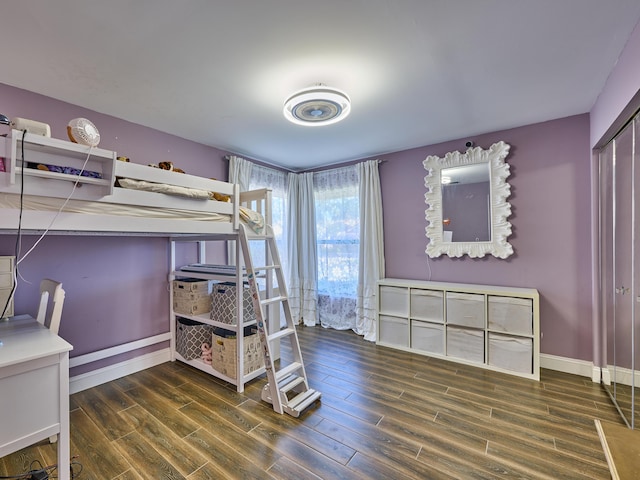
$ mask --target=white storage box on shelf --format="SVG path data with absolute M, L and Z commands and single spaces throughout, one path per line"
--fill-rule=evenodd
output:
M 440 354 L 444 354 L 444 326 L 440 324 L 435 324 L 417 320 L 411 320 L 411 348 L 418 351 Z
M 444 323 L 444 303 L 443 301 L 444 295 L 442 291 L 427 290 L 421 289 L 410 289 L 410 314 L 412 319 L 424 320 L 439 323 Z
M 407 290 L 403 288 L 399 288 L 391 286 L 380 286 L 380 304 L 384 306 L 384 313 L 394 315 L 407 316 L 409 313 L 409 298 Z
M 485 368 L 532 379 L 539 380 L 539 295 L 535 289 L 395 279 L 384 279 L 379 281 L 378 330 L 377 344 Z
M 462 326 L 477 328 L 485 328 L 485 296 L 478 294 L 451 292 L 446 292 L 447 323 Z
M 380 315 L 379 320 L 379 335 L 380 341 L 386 344 L 396 346 L 405 347 L 409 347 L 409 341 L 408 320 L 402 318 L 384 315 Z
M 532 354 L 533 348 L 533 340 L 530 338 L 525 338 L 493 333 L 490 332 L 488 342 L 488 362 L 490 365 L 502 368 L 516 372 L 530 374 L 533 368 Z
M 488 298 L 488 325 L 490 330 L 500 332 L 507 332 L 526 335 L 532 335 L 533 331 L 533 316 L 532 299 L 528 298 L 502 297 L 489 295 Z
M 451 326 L 447 326 L 447 346 L 446 348 L 447 356 L 454 357 L 476 363 L 484 363 L 485 357 L 484 353 L 485 342 L 484 331 L 473 329 Z

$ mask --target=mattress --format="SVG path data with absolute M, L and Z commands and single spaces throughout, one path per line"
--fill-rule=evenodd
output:
M 230 215 L 206 212 L 191 211 L 180 209 L 147 207 L 143 206 L 132 206 L 123 204 L 103 202 L 95 202 L 71 199 L 67 202 L 63 211 L 68 213 L 91 214 L 168 219 L 222 222 L 228 222 L 232 219 Z M 23 209 L 28 210 L 57 212 L 66 200 L 57 198 L 23 195 Z M 0 208 L 20 209 L 20 195 L 0 193 Z
M 58 212 L 64 204 L 63 212 L 68 213 L 73 213 L 90 215 L 95 214 L 117 216 L 162 219 L 199 221 L 208 222 L 231 222 L 231 215 L 209 212 L 195 211 L 163 207 L 159 208 L 147 206 L 137 206 L 115 203 L 78 200 L 70 200 L 64 206 L 65 199 L 38 196 L 24 195 L 22 202 L 23 210 Z M 265 224 L 263 216 L 259 213 L 244 207 L 240 207 L 240 219 L 257 233 L 262 233 Z M 0 193 L 0 209 L 20 209 L 20 195 Z

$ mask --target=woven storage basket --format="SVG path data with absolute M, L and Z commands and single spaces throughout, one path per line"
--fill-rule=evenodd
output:
M 237 311 L 236 303 L 237 293 L 236 284 L 231 282 L 218 283 L 214 285 L 211 295 L 211 319 L 222 323 L 235 325 L 237 322 Z M 255 314 L 251 294 L 247 285 L 243 285 L 243 322 L 246 322 L 255 320 Z
M 202 356 L 202 343 L 211 343 L 213 330 L 211 326 L 187 319 L 178 317 L 176 327 L 176 350 L 181 356 L 187 360 L 191 360 Z

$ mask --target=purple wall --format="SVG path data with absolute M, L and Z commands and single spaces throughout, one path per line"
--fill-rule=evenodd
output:
M 505 261 L 490 256 L 480 259 L 442 257 L 429 260 L 426 254 L 424 186 L 425 173 L 422 162 L 428 155 L 444 156 L 449 151 L 464 150 L 464 140 L 418 148 L 383 156 L 385 160 L 380 166 L 384 216 L 386 271 L 387 277 L 537 288 L 541 296 L 541 349 L 543 353 L 584 360 L 592 360 L 590 229 L 590 168 L 589 117 L 586 114 L 474 137 L 474 144 L 486 148 L 501 139 L 512 146 L 507 161 L 511 168 L 511 198 L 513 235 L 509 239 L 516 253 Z
M 590 145 L 594 150 L 591 163 L 592 177 L 592 236 L 593 240 L 592 265 L 594 282 L 592 288 L 594 293 L 593 297 L 592 320 L 594 335 L 594 365 L 603 366 L 607 363 L 607 341 L 606 326 L 603 321 L 602 307 L 600 299 L 599 282 L 600 277 L 598 205 L 600 195 L 599 186 L 599 177 L 598 152 L 596 148 L 602 148 L 624 125 L 640 107 L 640 21 L 629 38 L 613 70 L 607 80 L 590 113 Z
M 165 238 L 58 236 L 51 235 L 45 238 L 35 250 L 20 264 L 20 272 L 25 281 L 19 278 L 15 301 L 15 312 L 34 314 L 37 309 L 38 287 L 41 278 L 49 277 L 63 282 L 66 293 L 60 335 L 74 345 L 72 357 L 169 331 L 169 299 L 167 279 L 169 263 L 169 243 Z M 82 117 L 90 119 L 99 129 L 101 136 L 100 147 L 117 151 L 121 155 L 129 156 L 132 162 L 145 164 L 168 160 L 189 173 L 226 180 L 228 165 L 222 158 L 227 152 L 195 143 L 167 134 L 26 91 L 0 84 L 0 112 L 11 118 L 22 117 L 51 124 L 52 137 L 66 139 L 66 124 L 71 118 Z M 158 345 L 72 369 L 72 376 L 167 346 Z M 0 235 L 0 255 L 14 255 L 15 235 Z M 24 236 L 22 250 L 24 254 L 33 243 L 36 237 Z M 186 261 L 195 261 L 192 251 L 179 250 L 180 258 Z M 8 132 L 8 127 L 0 125 L 0 134 Z
M 640 21 L 632 33 L 623 51 L 590 113 L 591 128 L 590 143 L 592 147 L 596 145 L 615 122 L 632 99 L 640 90 Z M 640 106 L 635 104 L 636 108 Z
M 425 253 L 424 184 L 423 160 L 429 155 L 442 156 L 450 151 L 464 149 L 464 139 L 385 155 L 380 170 L 384 209 L 386 272 L 388 277 L 529 287 L 537 288 L 541 295 L 542 353 L 592 361 L 591 284 L 590 149 L 600 131 L 604 132 L 640 86 L 640 28 L 636 28 L 618 66 L 591 113 L 592 126 L 586 114 L 474 137 L 474 142 L 485 149 L 501 139 L 512 145 L 509 157 L 513 234 L 510 239 L 516 253 L 506 261 L 493 258 L 428 259 Z M 169 245 L 165 239 L 117 237 L 52 237 L 48 238 L 21 266 L 23 274 L 33 285 L 20 281 L 16 301 L 16 312 L 35 312 L 39 278 L 50 276 L 64 282 L 67 293 L 60 334 L 75 345 L 74 356 L 168 330 L 168 296 L 166 281 Z M 189 173 L 225 179 L 227 164 L 221 160 L 225 152 L 29 92 L 0 84 L 0 112 L 11 117 L 18 116 L 50 123 L 53 137 L 66 138 L 65 126 L 69 119 L 81 116 L 93 120 L 103 137 L 100 146 L 128 156 L 137 164 L 171 160 Z M 13 254 L 14 236 L 0 234 L 0 254 Z M 74 369 L 73 375 L 133 356 L 128 355 Z M 613 100 L 618 88 L 622 88 L 621 100 Z M 631 84 L 621 87 L 630 76 Z

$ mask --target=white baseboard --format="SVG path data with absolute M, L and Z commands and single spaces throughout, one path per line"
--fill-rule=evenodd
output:
M 70 390 L 71 394 L 87 389 L 166 362 L 171 360 L 170 349 L 165 348 L 133 359 L 72 377 L 70 379 Z M 540 366 L 543 368 L 586 377 L 591 379 L 594 383 L 600 383 L 601 371 L 600 367 L 596 367 L 592 362 L 545 354 L 540 354 Z M 606 368 L 601 372 L 606 376 Z
M 636 386 L 640 385 L 640 370 L 635 370 L 635 372 L 628 368 L 616 367 L 612 367 L 610 368 L 603 368 L 603 379 L 607 385 L 611 385 L 614 381 L 615 377 L 615 383 L 629 386 L 633 385 Z
M 125 376 L 166 362 L 171 360 L 170 349 L 166 348 L 122 362 L 75 376 L 70 378 L 70 393 L 73 394 Z
M 595 366 L 592 362 L 557 356 L 546 354 L 540 354 L 540 366 L 543 368 L 586 377 L 591 379 L 594 383 L 600 383 L 601 373 L 600 367 Z

